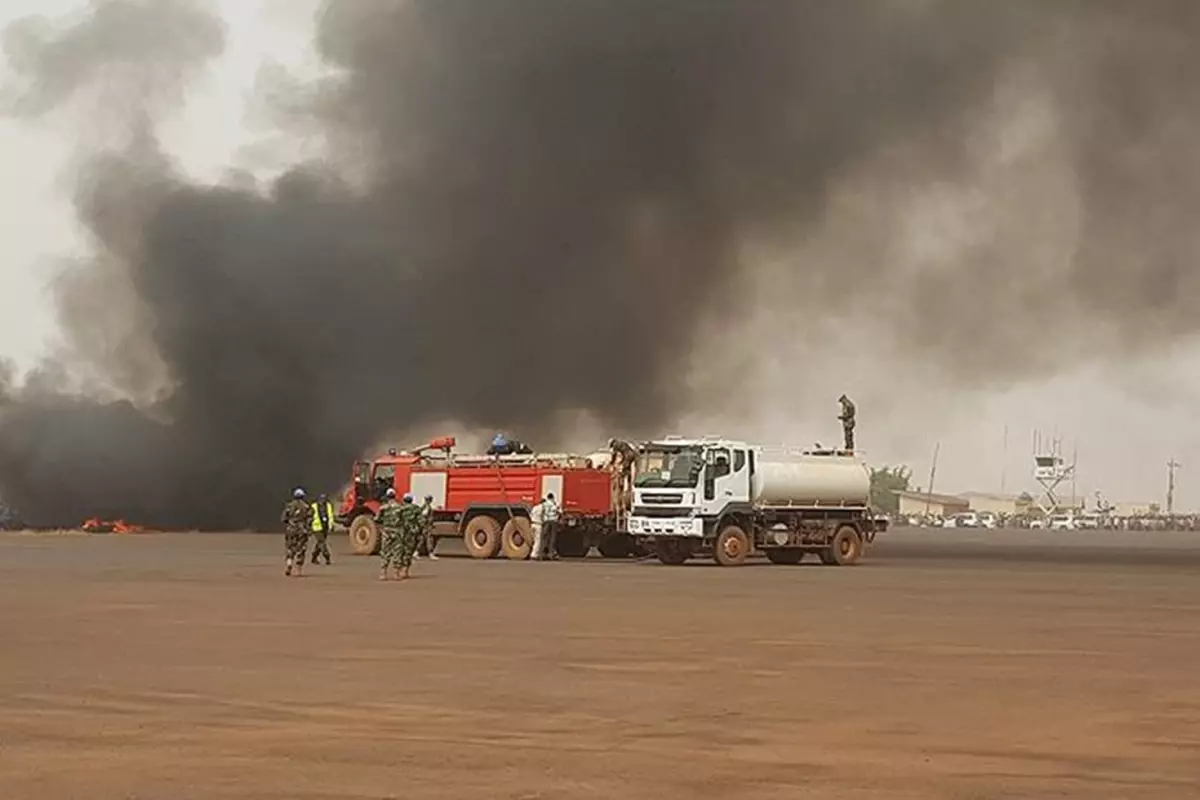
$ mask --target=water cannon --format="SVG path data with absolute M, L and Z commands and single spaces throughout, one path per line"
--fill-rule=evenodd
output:
M 412 453 L 419 455 L 431 450 L 441 450 L 448 454 L 453 450 L 456 445 L 456 438 L 453 436 L 444 436 L 433 439 L 426 444 L 413 448 Z

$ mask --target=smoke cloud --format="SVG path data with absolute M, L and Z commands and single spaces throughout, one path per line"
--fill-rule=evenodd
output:
M 570 436 L 563 421 L 581 410 L 615 433 L 651 433 L 684 413 L 754 391 L 734 369 L 699 392 L 688 381 L 699 336 L 730 352 L 759 305 L 749 286 L 771 275 L 769 304 L 808 324 L 848 320 L 878 326 L 899 357 L 937 364 L 952 381 L 1016 380 L 1097 354 L 1122 358 L 1194 333 L 1196 227 L 1185 216 L 1200 195 L 1200 102 L 1191 85 L 1200 68 L 1200 8 L 1190 1 L 977 2 L 918 0 L 765 3 L 707 0 L 473 0 L 326 2 L 317 24 L 316 49 L 333 71 L 289 106 L 288 124 L 319 130 L 330 144 L 327 159 L 298 165 L 266 187 L 201 184 L 179 176 L 155 139 L 156 123 L 180 105 L 187 85 L 223 48 L 223 26 L 197 3 L 111 0 L 67 26 L 25 23 L 8 31 L 5 51 L 24 84 L 15 113 L 41 115 L 96 96 L 122 137 L 81 141 L 89 155 L 80 173 L 77 208 L 94 241 L 95 257 L 65 273 L 58 290 L 67 350 L 24 385 L 8 377 L 0 420 L 0 493 L 32 524 L 72 524 L 90 514 L 121 515 L 152 525 L 217 528 L 269 523 L 290 486 L 337 487 L 355 457 L 386 433 L 453 418 L 469 428 L 503 428 L 545 447 Z M 1002 186 L 1018 200 L 1037 198 L 1037 183 L 1004 184 L 1011 144 L 993 133 L 1023 114 L 1045 142 L 1040 156 L 1071 179 L 1060 218 L 1025 232 L 936 196 L 941 186 Z M 858 205 L 909 194 L 922 200 L 915 228 L 863 214 L 870 225 L 839 227 L 830 222 L 848 190 Z M 1071 342 L 1047 356 L 1038 336 Z

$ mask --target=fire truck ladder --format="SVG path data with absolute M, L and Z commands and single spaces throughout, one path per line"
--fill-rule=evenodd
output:
M 503 465 L 498 456 L 496 459 L 497 470 L 497 474 L 503 495 L 506 510 L 510 523 L 516 519 L 513 513 L 511 501 L 504 478 L 503 469 Z

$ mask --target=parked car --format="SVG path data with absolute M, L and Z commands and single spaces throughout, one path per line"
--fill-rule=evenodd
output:
M 976 528 L 981 526 L 978 515 L 974 512 L 963 512 L 944 519 L 943 527 L 948 528 Z
M 1078 525 L 1074 516 L 1070 514 L 1056 514 L 1049 517 L 1049 528 L 1052 530 L 1078 530 Z
M 979 527 L 990 529 L 994 529 L 998 527 L 1000 522 L 998 515 L 992 512 L 982 512 L 978 514 L 978 519 Z

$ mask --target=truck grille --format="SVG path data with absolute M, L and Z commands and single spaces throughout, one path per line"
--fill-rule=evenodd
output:
M 674 493 L 672 494 L 643 494 L 641 497 L 642 502 L 646 504 L 663 505 L 680 505 L 683 501 L 683 493 Z
M 679 517 L 681 513 L 679 508 L 665 507 L 654 507 L 638 506 L 633 509 L 632 515 L 653 518 L 664 518 Z

